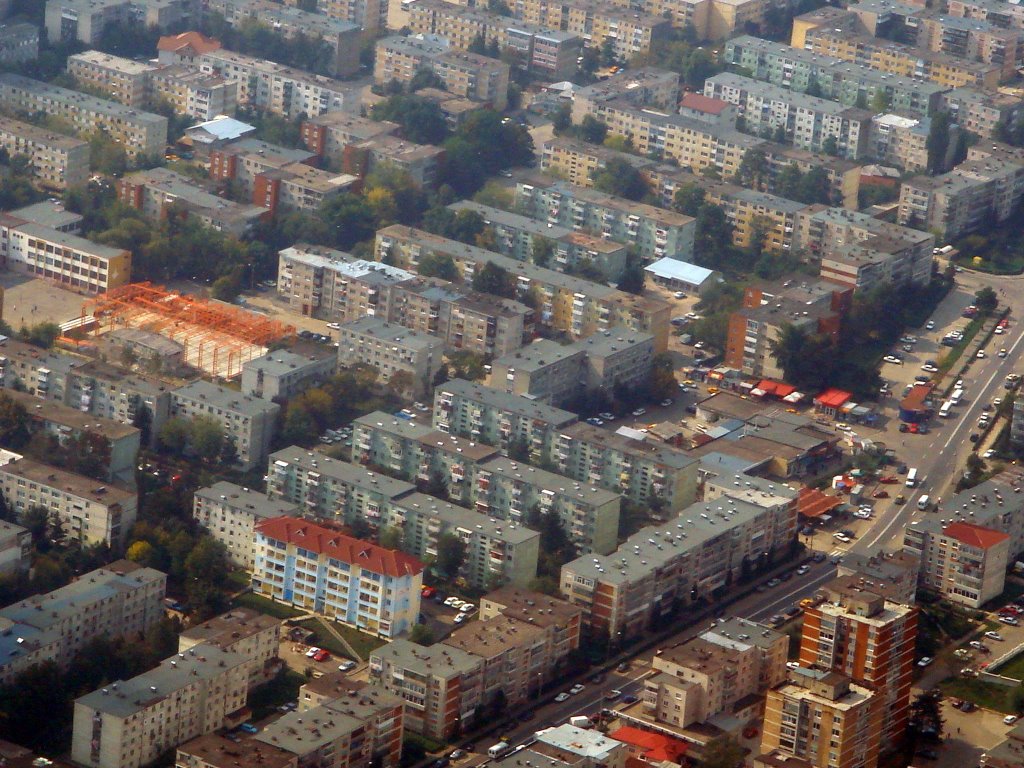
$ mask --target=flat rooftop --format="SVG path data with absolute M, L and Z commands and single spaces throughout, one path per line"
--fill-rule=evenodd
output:
M 0 466 L 0 473 L 22 478 L 43 488 L 53 488 L 106 507 L 117 504 L 134 505 L 137 500 L 137 494 L 123 489 L 115 485 L 98 481 L 84 475 L 75 474 L 53 466 L 41 463 L 29 458 L 21 458 Z
M 183 630 L 179 636 L 179 651 L 197 644 L 204 643 L 225 649 L 245 639 L 259 634 L 281 624 L 281 620 L 248 608 L 235 608 L 225 613 Z
M 547 405 L 523 396 L 504 392 L 476 383 L 460 379 L 453 379 L 437 387 L 435 391 L 435 400 L 445 394 L 450 394 L 469 401 L 482 403 L 492 408 L 513 413 L 519 416 L 557 426 L 569 425 L 578 419 L 574 413 Z
M 272 453 L 269 458 L 270 472 L 276 466 L 282 469 L 293 467 L 302 472 L 314 471 L 327 478 L 393 499 L 401 497 L 414 491 L 415 485 L 373 471 L 359 465 L 331 458 L 321 453 L 310 451 L 297 445 Z
M 4 394 L 25 408 L 30 419 L 37 419 L 82 432 L 87 432 L 102 435 L 113 442 L 139 434 L 139 430 L 132 425 L 94 415 L 51 401 L 41 401 L 38 397 L 13 389 L 5 389 Z
M 259 766 L 259 768 L 291 768 L 295 760 L 294 754 L 271 744 L 253 738 L 243 738 L 236 740 L 229 740 L 226 736 L 210 733 L 193 739 L 178 746 L 178 753 L 194 758 L 210 768 L 238 768 L 238 766 Z
M 297 506 L 284 500 L 269 498 L 264 494 L 226 481 L 219 481 L 213 485 L 195 490 L 195 497 L 216 505 L 222 505 L 235 510 L 243 510 L 251 514 L 254 518 L 263 519 L 298 514 Z

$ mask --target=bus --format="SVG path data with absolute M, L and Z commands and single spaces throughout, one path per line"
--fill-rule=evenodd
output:
M 939 411 L 939 416 L 943 418 L 948 418 L 951 414 L 951 410 L 953 405 L 951 400 L 947 400 L 941 407 Z

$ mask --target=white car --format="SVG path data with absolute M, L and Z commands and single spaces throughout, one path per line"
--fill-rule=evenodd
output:
M 562 692 L 557 695 L 554 700 L 560 703 L 565 701 L 570 698 L 570 694 L 566 692 Z
M 934 365 L 930 363 L 924 363 L 920 368 L 926 372 L 933 373 L 938 371 L 938 368 Z
M 982 459 L 990 459 L 996 455 L 995 449 L 989 449 L 984 452 Z
M 445 599 L 443 605 L 450 607 L 452 607 L 455 602 L 459 600 L 457 597 L 452 596 Z
M 799 663 L 795 661 L 788 661 L 785 666 L 789 669 L 795 669 L 799 668 Z
M 322 650 L 318 647 L 312 646 L 306 651 L 305 656 L 311 658 Z
M 992 332 L 996 335 L 1002 335 L 1005 333 L 1005 329 L 1001 326 L 997 326 Z
M 984 350 L 978 350 L 976 354 L 976 358 L 980 359 L 984 359 L 986 356 L 986 354 Z
M 1013 725 L 1018 719 L 1018 717 L 1013 715 L 1008 715 L 1003 718 L 1003 723 L 1009 725 Z
M 332 323 L 327 323 L 326 327 L 329 329 L 334 330 L 339 330 L 340 328 L 340 324 L 335 322 L 330 322 Z
M 1007 615 L 1001 615 L 998 620 L 1002 623 L 1018 627 L 1019 623 L 1016 617 Z
M 985 632 L 985 637 L 997 641 L 1002 641 L 1003 639 L 1001 635 L 998 632 L 992 631 Z
M 585 686 L 581 684 L 574 684 L 570 689 L 570 694 L 575 695 L 581 693 L 585 688 Z
M 1001 348 L 998 353 L 998 357 L 1001 358 L 1005 358 L 1008 354 L 1008 350 L 1005 348 Z
M 802 565 L 796 570 L 796 574 L 800 576 L 804 575 L 810 571 L 810 567 L 806 565 Z
M 680 299 L 685 298 L 686 294 L 682 291 L 677 291 L 673 294 L 676 299 Z
M 476 606 L 473 604 L 467 602 L 462 604 L 459 608 L 459 612 L 465 614 L 470 614 L 476 611 Z
M 342 672 L 347 672 L 355 668 L 357 665 L 355 661 L 348 660 L 339 665 L 338 669 Z
M 934 660 L 932 657 L 927 656 L 922 658 L 917 662 L 917 666 L 924 668 L 930 665 Z
M 904 361 L 892 355 L 887 355 L 882 359 L 886 362 L 897 365 L 902 365 Z
M 997 397 L 993 399 L 992 404 L 994 407 L 998 407 L 1003 402 L 1003 398 L 999 397 Z
M 458 624 L 462 623 L 468 619 L 468 614 L 459 612 L 454 618 L 454 623 Z
M 858 510 L 853 513 L 854 517 L 861 519 L 870 519 L 872 515 L 871 512 L 863 510 Z
M 928 320 L 925 326 L 927 331 L 928 330 L 934 330 L 935 326 L 935 322 L 931 320 Z
M 841 532 L 833 533 L 833 538 L 838 541 L 842 543 L 848 543 L 852 540 L 847 536 Z

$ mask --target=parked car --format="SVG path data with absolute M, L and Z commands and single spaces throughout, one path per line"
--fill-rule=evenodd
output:
M 1018 721 L 1018 717 L 1013 715 L 1008 715 L 1003 718 L 1003 722 L 1008 725 L 1012 725 Z
M 322 662 L 326 661 L 330 659 L 330 654 L 327 650 L 321 649 L 312 657 L 314 661 L 318 662 Z
M 585 686 L 581 684 L 574 684 L 570 689 L 570 694 L 575 695 L 581 693 L 585 688 Z
M 347 672 L 355 668 L 357 665 L 355 661 L 347 660 L 339 665 L 338 669 L 342 672 Z
M 566 692 L 562 692 L 557 695 L 554 700 L 560 703 L 565 701 L 570 698 L 570 694 Z
M 239 730 L 249 734 L 254 734 L 258 733 L 260 729 L 252 723 L 244 723 L 239 726 Z
M 997 641 L 1002 641 L 1003 639 L 1001 635 L 997 632 L 993 631 L 986 631 L 984 636 L 990 639 Z
M 312 658 L 323 649 L 318 648 L 320 647 L 311 646 L 306 652 L 305 655 L 308 658 Z
M 933 657 L 926 656 L 917 661 L 917 666 L 923 668 L 928 666 L 935 661 Z

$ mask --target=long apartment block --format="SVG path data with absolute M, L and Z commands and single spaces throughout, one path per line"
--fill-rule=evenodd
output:
M 456 265 L 464 282 L 470 282 L 476 270 L 490 263 L 499 266 L 516 277 L 516 299 L 525 302 L 539 298 L 537 321 L 578 339 L 621 325 L 634 330 L 650 332 L 655 338 L 655 349 L 660 352 L 667 348 L 670 307 L 666 302 L 625 293 L 609 287 L 524 262 L 490 251 L 402 225 L 394 225 L 377 231 L 374 255 L 377 260 L 400 264 L 405 268 L 415 268 L 423 257 L 430 255 L 449 256 Z
M 942 99 L 942 108 L 949 111 L 957 123 L 964 129 L 984 138 L 993 138 L 1000 126 L 1012 131 L 1017 130 L 1024 121 L 1024 98 L 999 91 L 986 91 L 973 88 L 960 88 L 944 93 Z
M 645 632 L 651 619 L 669 613 L 675 606 L 711 596 L 734 580 L 742 569 L 762 560 L 764 553 L 789 546 L 797 532 L 796 491 L 772 486 L 766 481 L 742 475 L 735 485 L 726 485 L 721 492 L 685 508 L 669 522 L 641 529 L 614 551 L 601 556 L 586 555 L 561 567 L 560 589 L 564 598 L 584 609 L 586 622 L 599 631 L 628 636 Z
M 42 185 L 55 190 L 61 190 L 85 184 L 89 176 L 89 160 L 90 152 L 88 143 L 80 139 L 51 131 L 8 117 L 0 117 L 0 146 L 12 156 L 18 155 L 27 156 L 32 173 Z
M 269 498 L 294 503 L 306 516 L 349 525 L 359 519 L 375 529 L 393 527 L 403 531 L 402 544 L 403 550 L 417 557 L 436 557 L 439 539 L 446 534 L 456 535 L 465 543 L 467 554 L 460 574 L 475 586 L 485 587 L 495 578 L 519 585 L 526 584 L 535 577 L 539 552 L 539 534 L 523 525 L 498 519 L 416 491 L 416 486 L 362 466 L 332 459 L 293 446 L 273 454 L 269 462 L 267 491 Z M 357 449 L 360 458 L 392 474 L 401 474 L 394 466 L 399 463 L 389 458 L 378 462 L 372 461 L 368 439 L 354 439 L 354 445 L 364 444 L 369 447 Z M 417 481 L 430 480 L 429 472 L 416 474 Z
M 454 212 L 469 211 L 481 216 L 494 235 L 494 244 L 498 252 L 521 261 L 536 263 L 535 255 L 540 251 L 545 253 L 546 259 L 542 265 L 572 274 L 584 266 L 599 270 L 607 281 L 617 282 L 627 264 L 627 249 L 624 244 L 534 219 L 519 214 L 467 200 L 448 205 Z
M 514 203 L 516 210 L 542 224 L 562 227 L 636 248 L 645 261 L 653 261 L 667 256 L 685 261 L 692 260 L 695 224 L 692 217 L 673 211 L 611 195 L 592 189 L 532 174 L 528 183 L 522 180 L 516 184 Z
M 745 35 L 725 42 L 722 61 L 744 68 L 754 78 L 804 93 L 817 87 L 822 97 L 835 100 L 847 106 L 857 106 L 858 102 L 870 106 L 878 93 L 886 101 L 888 109 L 921 117 L 928 116 L 939 106 L 942 92 L 950 87 L 920 78 L 880 71 L 835 57 Z
M 721 73 L 705 80 L 704 91 L 706 96 L 720 99 L 737 106 L 737 122 L 741 120 L 745 131 L 757 135 L 784 133 L 787 141 L 798 147 L 815 152 L 825 152 L 830 141 L 836 147 L 830 152 L 855 161 L 865 154 L 872 116 L 869 110 L 843 106 L 837 102 L 807 95 L 731 73 Z
M 163 31 L 170 28 L 188 28 L 198 22 L 200 0 L 45 0 L 44 22 L 50 44 L 77 40 L 94 48 L 101 40 L 108 27 L 113 24 L 140 24 L 145 27 L 156 27 Z
M 450 350 L 466 350 L 492 356 L 499 356 L 518 349 L 532 335 L 534 310 L 517 301 L 480 294 L 441 280 L 422 278 L 409 271 L 381 263 L 362 260 L 340 251 L 301 243 L 279 251 L 278 292 L 296 312 L 321 319 L 347 323 L 371 315 L 410 329 L 438 336 Z
M 269 498 L 264 494 L 224 481 L 220 481 L 211 486 L 199 489 L 194 493 L 192 515 L 194 520 L 214 538 L 225 546 L 227 557 L 234 564 L 251 572 L 255 561 L 255 527 L 258 522 L 277 517 L 297 515 L 298 507 L 290 502 L 279 499 Z
M 326 71 L 333 76 L 347 76 L 359 71 L 360 29 L 357 24 L 319 13 L 314 13 L 295 7 L 290 7 L 265 0 L 204 0 L 204 14 L 218 13 L 230 25 L 235 27 L 256 21 L 271 27 L 277 33 L 289 40 L 301 35 L 312 44 L 319 40 L 330 49 L 331 54 Z
M 123 145 L 129 156 L 161 156 L 167 141 L 167 118 L 120 104 L 11 73 L 2 73 L 0 77 L 0 106 L 16 113 L 32 114 L 42 112 L 66 121 L 78 132 L 84 134 L 101 129 Z
M 507 107 L 507 93 L 509 74 L 509 64 L 477 54 L 453 49 L 446 39 L 430 35 L 392 36 L 376 41 L 375 48 L 374 81 L 381 86 L 393 81 L 406 85 L 422 70 L 431 71 L 439 78 L 445 90 L 453 94 L 486 104 L 499 111 Z

